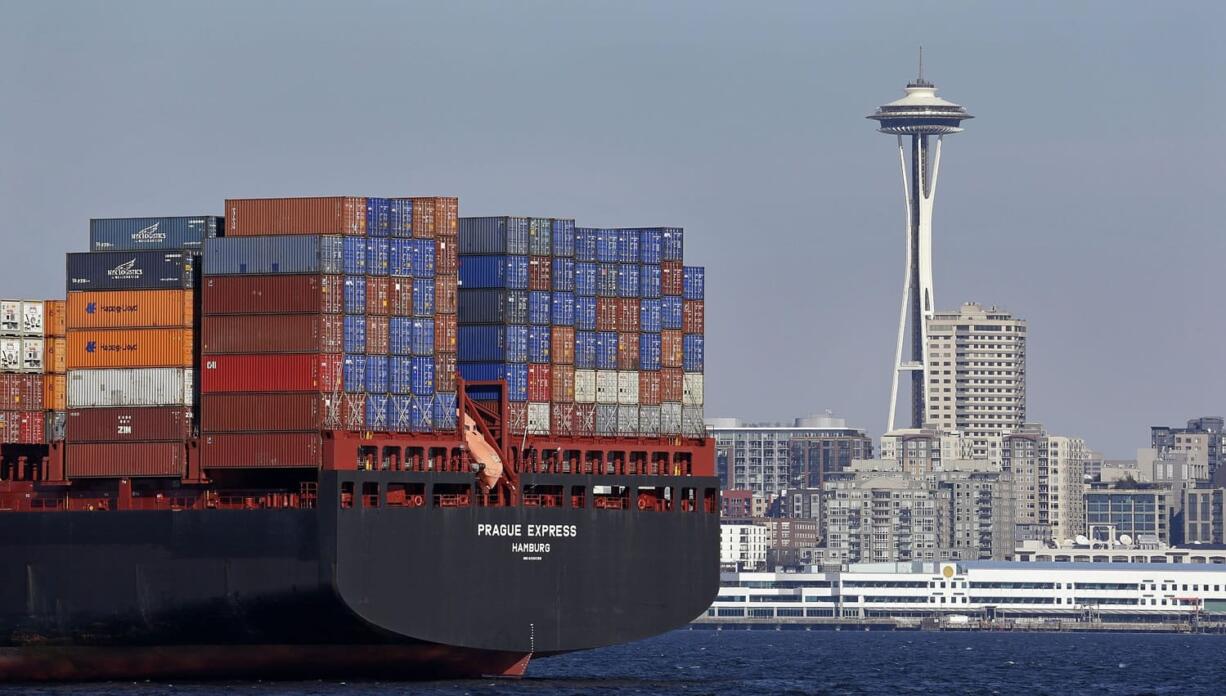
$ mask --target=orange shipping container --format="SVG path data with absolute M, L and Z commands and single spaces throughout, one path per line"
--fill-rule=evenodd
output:
M 193 308 L 194 294 L 191 290 L 114 290 L 110 291 L 74 291 L 68 293 L 67 308 L 67 328 L 72 329 L 184 327 L 192 327 L 194 312 Z
M 48 410 L 57 411 L 63 411 L 67 410 L 66 401 L 66 374 L 54 374 L 52 375 L 45 375 L 43 379 L 43 390 L 44 408 Z
M 66 337 L 48 337 L 45 339 L 44 354 L 44 374 L 62 374 L 66 372 Z
M 44 335 L 50 337 L 63 337 L 66 333 L 66 300 L 46 300 L 44 303 Z
M 362 197 L 308 197 L 303 198 L 245 199 L 230 199 L 226 201 L 226 236 L 282 235 L 287 234 L 333 234 L 366 235 L 366 199 Z M 413 217 L 416 224 L 417 213 L 415 204 Z
M 122 368 L 193 367 L 193 331 L 189 329 L 119 329 L 115 330 L 75 330 L 68 333 L 67 369 Z

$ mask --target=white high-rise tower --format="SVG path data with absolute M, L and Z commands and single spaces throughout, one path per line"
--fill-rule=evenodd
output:
M 935 310 L 932 263 L 932 212 L 944 135 L 961 132 L 960 122 L 972 117 L 963 107 L 936 96 L 936 86 L 924 79 L 921 51 L 919 76 L 905 88 L 906 96 L 881 107 L 867 118 L 879 121 L 879 132 L 896 135 L 906 203 L 907 241 L 907 261 L 895 356 L 887 432 L 895 431 L 900 376 L 911 373 L 911 428 L 924 426 L 929 395 L 929 381 L 926 377 L 928 338 L 927 320 Z M 903 349 L 909 334 L 910 355 L 904 359 Z M 904 136 L 910 136 L 910 156 L 909 161 Z M 935 135 L 935 152 L 930 155 L 930 139 Z

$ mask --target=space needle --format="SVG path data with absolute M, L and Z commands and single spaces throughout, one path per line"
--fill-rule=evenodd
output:
M 930 389 L 925 367 L 928 363 L 928 322 L 935 310 L 932 263 L 932 214 L 944 135 L 962 132 L 961 122 L 972 117 L 963 107 L 936 96 L 936 86 L 923 78 L 923 57 L 921 48 L 918 77 L 906 86 L 904 97 L 880 107 L 867 118 L 880 122 L 879 132 L 896 136 L 901 167 L 906 207 L 907 238 L 906 267 L 893 371 L 887 432 L 895 430 L 900 377 L 907 372 L 911 378 L 911 427 L 920 428 L 924 424 Z M 904 359 L 903 349 L 909 332 L 910 355 Z M 909 160 L 905 138 L 910 135 L 910 153 Z M 935 135 L 935 152 L 931 152 L 931 139 Z

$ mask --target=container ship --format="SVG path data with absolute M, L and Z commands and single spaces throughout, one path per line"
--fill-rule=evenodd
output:
M 91 220 L 88 252 L 67 254 L 64 299 L 0 301 L 0 634 L 0 679 L 10 681 L 190 678 L 424 678 L 522 675 L 530 659 L 632 641 L 682 626 L 705 611 L 718 592 L 719 491 L 712 444 L 703 430 L 704 271 L 684 264 L 682 228 L 584 228 L 567 218 L 460 217 L 456 197 L 344 197 L 226 200 L 224 215 Z

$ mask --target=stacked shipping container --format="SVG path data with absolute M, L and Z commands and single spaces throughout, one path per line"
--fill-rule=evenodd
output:
M 460 372 L 467 380 L 507 379 L 512 432 L 564 436 L 703 436 L 704 269 L 684 266 L 681 228 L 621 229 L 575 228 L 573 220 L 536 218 L 462 218 L 460 237 Z
M 332 198 L 227 200 L 227 238 L 210 240 L 205 246 L 202 298 L 202 451 L 204 468 L 317 467 L 320 463 L 322 430 L 410 432 L 454 429 L 456 421 L 455 371 L 458 203 L 456 198 Z
M 44 301 L 2 300 L 0 304 L 0 442 L 19 444 L 43 444 L 46 440 L 46 421 L 44 393 L 46 361 L 45 356 L 46 345 L 45 306 Z
M 198 254 L 204 240 L 222 233 L 222 218 L 210 216 L 167 218 L 136 218 L 91 220 L 91 253 L 68 255 L 68 297 L 66 305 L 67 414 L 65 419 L 66 473 L 73 478 L 128 476 L 181 477 L 195 423 L 194 367 L 198 354 L 199 329 L 197 299 Z

